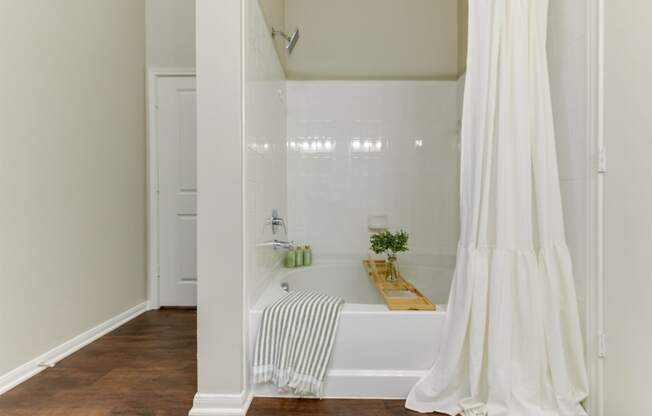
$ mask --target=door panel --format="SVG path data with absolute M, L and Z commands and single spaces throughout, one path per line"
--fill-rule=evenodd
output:
M 197 190 L 196 159 L 197 155 L 196 134 L 196 83 L 194 77 L 163 77 L 157 81 L 157 117 L 159 201 L 159 297 L 161 306 L 196 306 L 196 283 L 197 279 L 196 262 L 196 206 Z

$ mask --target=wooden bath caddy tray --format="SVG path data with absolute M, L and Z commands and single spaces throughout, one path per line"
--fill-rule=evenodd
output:
M 432 311 L 436 310 L 436 306 L 415 287 L 399 273 L 399 279 L 395 281 L 387 281 L 385 277 L 387 273 L 387 265 L 385 260 L 364 260 L 363 264 L 368 273 L 369 277 L 377 288 L 384 300 L 390 310 L 415 310 Z M 408 296 L 395 296 L 401 292 L 403 293 L 408 292 Z

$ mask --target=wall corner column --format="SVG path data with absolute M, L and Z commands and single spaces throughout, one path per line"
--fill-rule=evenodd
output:
M 198 390 L 190 415 L 245 415 L 251 396 L 245 384 L 245 336 L 243 241 L 244 234 L 243 195 L 243 97 L 242 93 L 243 73 L 243 31 L 242 0 L 196 0 L 197 106 L 197 147 L 198 217 L 197 240 L 198 308 L 197 336 L 198 370 Z

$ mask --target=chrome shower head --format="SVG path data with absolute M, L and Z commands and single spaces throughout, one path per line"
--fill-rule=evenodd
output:
M 291 36 L 286 47 L 286 50 L 287 48 L 289 54 L 291 54 L 297 43 L 300 37 L 299 31 L 298 27 Z
M 293 33 L 289 36 L 284 32 L 274 29 L 272 29 L 272 36 L 280 35 L 282 37 L 287 41 L 286 49 L 289 55 L 292 53 L 298 41 L 300 36 L 298 27 Z

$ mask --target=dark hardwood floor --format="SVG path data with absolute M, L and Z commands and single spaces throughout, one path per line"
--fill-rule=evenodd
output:
M 196 388 L 196 311 L 165 309 L 146 313 L 98 340 L 0 397 L 0 416 L 6 416 L 187 416 Z M 360 400 L 267 399 L 258 397 L 252 404 L 247 416 L 309 415 L 314 416 L 384 416 L 417 415 L 403 408 L 403 401 Z
M 308 415 L 313 416 L 416 416 L 420 414 L 404 409 L 404 400 L 325 400 L 303 399 L 283 399 L 255 398 L 246 416 L 304 416 Z M 430 414 L 436 416 L 439 414 Z
M 54 368 L 48 369 L 0 397 L 0 416 L 102 416 L 115 415 L 154 416 L 186 416 L 192 405 L 192 400 L 196 390 L 196 312 L 187 310 L 163 310 L 147 312 L 60 362 Z

